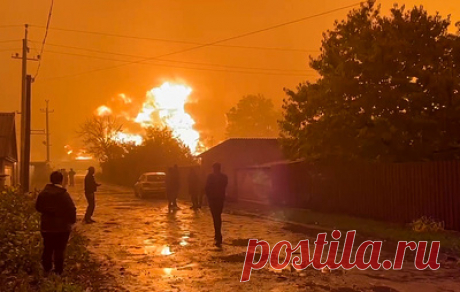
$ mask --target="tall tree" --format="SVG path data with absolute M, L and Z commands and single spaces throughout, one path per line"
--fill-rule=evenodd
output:
M 273 102 L 261 95 L 247 95 L 240 100 L 234 108 L 233 106 L 227 114 L 227 122 L 228 122 L 226 131 L 227 137 L 232 138 L 240 137 L 244 138 L 259 137 L 277 137 L 279 132 L 277 123 L 278 115 L 274 108 Z
M 122 125 L 117 122 L 117 120 L 107 116 L 103 117 L 97 116 L 93 116 L 80 125 L 80 128 L 77 132 L 81 138 L 85 146 L 86 152 L 92 155 L 102 163 L 121 156 L 124 151 L 123 146 L 115 140 L 116 135 L 122 131 Z
M 286 90 L 287 96 L 284 102 L 284 119 L 280 122 L 285 150 L 294 158 L 380 161 L 412 161 L 442 158 L 459 158 L 460 140 L 460 49 L 458 36 L 449 34 L 450 19 L 428 14 L 421 6 L 409 9 L 395 5 L 388 16 L 381 16 L 380 7 L 369 1 L 356 10 L 350 12 L 346 20 L 335 23 L 334 29 L 324 34 L 320 55 L 316 58 L 310 58 L 310 65 L 321 77 L 315 82 L 307 82 L 298 86 L 296 90 Z

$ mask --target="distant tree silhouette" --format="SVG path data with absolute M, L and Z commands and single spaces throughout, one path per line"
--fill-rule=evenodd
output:
M 227 123 L 226 134 L 228 138 L 233 138 L 240 137 L 244 138 L 257 137 L 277 137 L 279 133 L 277 121 L 278 115 L 271 100 L 261 95 L 247 95 L 240 100 L 234 108 L 233 106 L 227 114 Z
M 460 158 L 460 37 L 449 33 L 450 19 L 428 14 L 422 7 L 415 7 L 410 10 L 394 5 L 389 16 L 380 15 L 380 6 L 374 6 L 371 1 L 361 5 L 360 9 L 350 12 L 346 20 L 335 23 L 335 29 L 324 33 L 320 56 L 310 59 L 310 66 L 318 72 L 321 77 L 315 82 L 307 82 L 298 86 L 296 90 L 286 90 L 287 97 L 284 103 L 284 118 L 281 122 L 283 144 L 286 151 L 292 158 L 380 161 L 411 161 Z
M 174 138 L 171 130 L 164 128 L 147 128 L 144 137 L 143 144 L 138 146 L 130 145 L 125 147 L 123 155 L 111 160 L 101 163 L 104 179 L 119 184 L 131 186 L 143 172 L 160 171 L 164 171 L 169 167 L 175 164 L 182 165 L 192 165 L 196 163 L 195 159 L 188 147 L 181 143 L 178 139 Z
M 85 146 L 86 152 L 90 154 L 101 162 L 104 162 L 121 156 L 123 152 L 123 146 L 116 142 L 115 139 L 117 133 L 122 132 L 122 125 L 118 123 L 116 119 L 107 116 L 105 117 L 93 116 L 85 121 L 80 127 L 77 132 L 82 140 L 82 141 Z

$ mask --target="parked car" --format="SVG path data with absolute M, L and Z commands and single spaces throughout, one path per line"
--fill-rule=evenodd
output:
M 155 196 L 163 198 L 167 197 L 166 196 L 166 174 L 163 172 L 149 172 L 142 174 L 134 186 L 134 190 L 135 196 L 141 198 L 145 198 L 149 196 Z

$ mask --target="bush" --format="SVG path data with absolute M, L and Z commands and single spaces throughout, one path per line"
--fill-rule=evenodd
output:
M 413 230 L 417 232 L 434 232 L 443 231 L 444 229 L 444 222 L 438 222 L 431 218 L 424 216 L 423 216 L 417 220 L 414 220 L 411 224 Z
M 105 286 L 106 291 L 111 291 L 109 283 L 111 279 L 106 275 L 101 274 L 98 268 L 98 264 L 91 259 L 91 255 L 86 248 L 89 240 L 76 231 L 72 232 L 68 247 L 66 251 L 65 268 L 63 277 L 52 275 L 46 278 L 43 275 L 41 264 L 42 240 L 39 228 L 40 215 L 35 210 L 35 194 L 27 195 L 20 195 L 14 188 L 0 193 L 0 291 L 8 291 L 27 292 L 31 291 L 50 292 L 75 292 L 86 291 L 85 287 L 91 285 L 91 291 L 99 291 L 99 287 Z M 122 291 L 122 289 L 113 287 L 112 291 Z
M 41 236 L 39 230 L 39 214 L 35 211 L 33 201 L 31 198 L 20 196 L 12 189 L 6 191 L 2 192 L 0 200 L 0 270 L 2 271 L 0 275 L 0 285 L 10 284 L 12 278 L 25 278 L 35 273 L 40 270 Z

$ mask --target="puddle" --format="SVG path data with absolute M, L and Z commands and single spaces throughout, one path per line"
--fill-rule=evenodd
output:
M 144 246 L 143 254 L 150 255 L 161 255 L 166 256 L 174 254 L 168 245 L 148 245 Z
M 161 251 L 161 255 L 170 255 L 174 253 L 171 251 L 169 246 L 164 246 Z

